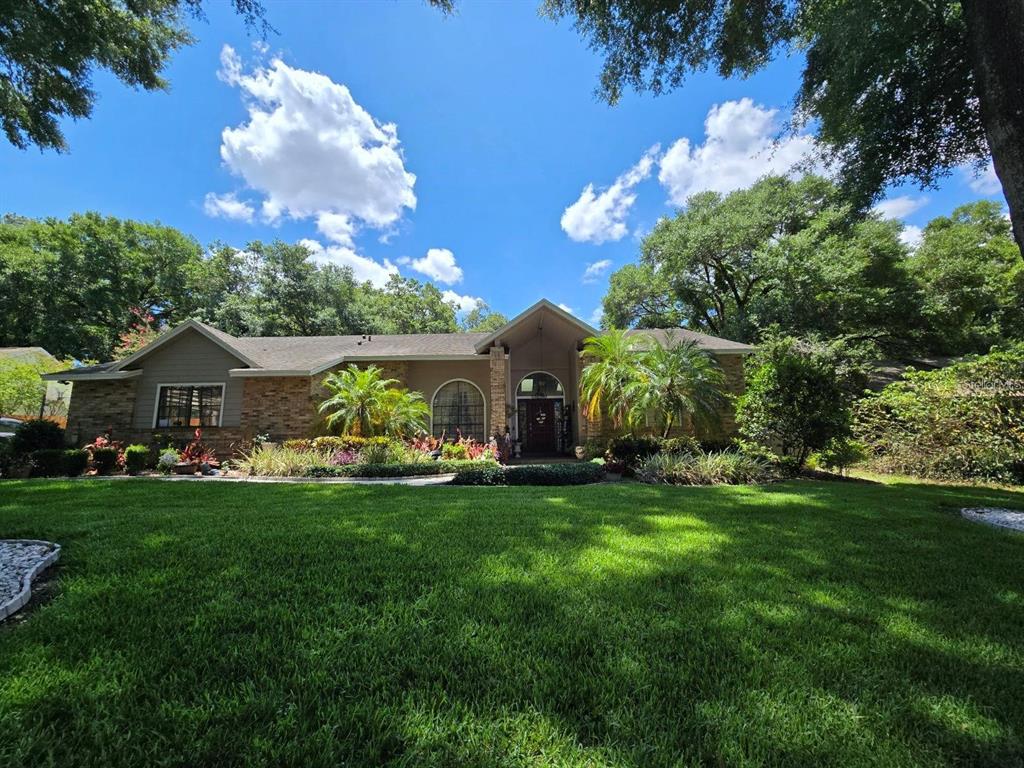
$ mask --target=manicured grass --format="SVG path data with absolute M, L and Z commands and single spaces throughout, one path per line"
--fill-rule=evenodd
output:
M 1020 765 L 1024 754 L 1024 536 L 963 522 L 955 512 L 963 505 L 1024 506 L 1024 493 L 936 486 L 793 482 L 770 487 L 667 488 L 627 484 L 561 488 L 430 488 L 192 483 L 27 481 L 0 483 L 0 537 L 37 537 L 64 544 L 58 595 L 17 624 L 0 627 L 0 765 L 475 765 L 642 766 L 655 765 Z

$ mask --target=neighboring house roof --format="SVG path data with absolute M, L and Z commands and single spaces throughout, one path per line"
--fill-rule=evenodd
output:
M 630 329 L 627 335 L 644 335 L 655 339 L 662 344 L 666 344 L 670 338 L 677 343 L 681 341 L 693 341 L 700 347 L 712 352 L 729 353 L 752 353 L 755 348 L 750 345 L 712 336 L 681 328 L 670 328 L 668 329 Z
M 28 362 L 32 362 L 36 361 L 40 358 L 44 358 L 48 360 L 57 360 L 45 349 L 38 346 L 31 346 L 27 347 L 0 347 L 0 359 L 7 359 L 22 360 Z
M 436 333 L 428 334 L 261 337 L 236 337 L 196 320 L 189 320 L 166 332 L 141 350 L 122 360 L 83 367 L 43 376 L 51 380 L 102 379 L 128 378 L 141 374 L 141 369 L 130 367 L 140 363 L 144 357 L 189 329 L 199 332 L 237 358 L 244 366 L 231 371 L 232 376 L 309 375 L 318 373 L 350 360 L 452 360 L 477 358 L 513 327 L 540 309 L 550 310 L 579 328 L 582 334 L 595 335 L 600 332 L 546 300 L 542 300 L 493 333 Z M 676 339 L 694 340 L 706 350 L 723 353 L 746 353 L 754 350 L 751 346 L 680 329 L 631 330 L 631 333 L 649 335 L 664 343 L 671 333 Z

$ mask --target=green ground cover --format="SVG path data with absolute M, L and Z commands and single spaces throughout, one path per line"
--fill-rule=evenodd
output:
M 679 488 L 632 484 L 539 488 L 452 488 L 41 480 L 0 482 L 0 536 L 53 539 L 64 546 L 55 595 L 23 619 L 0 626 L 0 765 L 511 765 L 1020 765 L 1024 751 L 1024 536 L 969 523 L 956 516 L 962 505 L 1024 506 L 1024 493 L 932 485 L 792 482 L 772 486 Z

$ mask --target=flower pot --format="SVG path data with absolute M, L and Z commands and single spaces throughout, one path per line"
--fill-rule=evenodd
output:
M 196 471 L 196 468 L 194 464 L 189 462 L 179 462 L 174 465 L 174 473 L 180 475 L 194 475 Z

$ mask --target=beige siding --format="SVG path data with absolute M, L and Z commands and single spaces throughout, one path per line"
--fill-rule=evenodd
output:
M 138 379 L 133 425 L 137 429 L 152 429 L 156 403 L 157 389 L 160 384 L 194 383 L 225 384 L 222 425 L 226 427 L 239 425 L 243 390 L 243 380 L 229 378 L 228 370 L 245 366 L 239 360 L 215 343 L 196 331 L 190 331 L 182 334 L 141 359 L 131 368 L 141 368 L 143 372 Z

